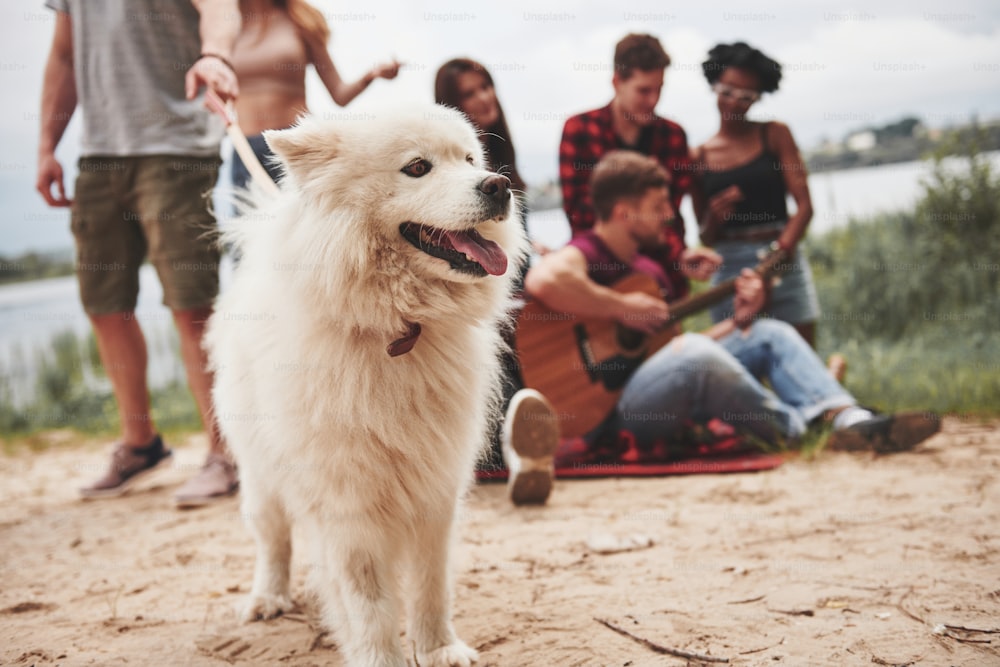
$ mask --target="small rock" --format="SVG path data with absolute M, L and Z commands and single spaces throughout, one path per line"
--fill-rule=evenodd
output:
M 590 551 L 601 554 L 609 554 L 649 548 L 654 544 L 653 539 L 647 535 L 639 534 L 632 534 L 625 536 L 619 536 L 606 534 L 592 534 L 588 539 L 586 545 Z

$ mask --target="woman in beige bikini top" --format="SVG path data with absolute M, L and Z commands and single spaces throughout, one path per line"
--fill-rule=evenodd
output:
M 281 173 L 269 162 L 272 155 L 261 135 L 264 130 L 287 128 L 307 109 L 305 78 L 307 67 L 312 64 L 336 104 L 346 106 L 377 78 L 393 79 L 398 74 L 400 63 L 393 61 L 378 65 L 356 81 L 348 82 L 341 78 L 327 50 L 330 30 L 323 13 L 304 0 L 240 0 L 243 28 L 234 47 L 232 62 L 239 81 L 240 94 L 235 104 L 240 128 L 275 181 Z M 234 155 L 233 180 L 234 187 L 245 187 L 250 178 L 239 156 Z

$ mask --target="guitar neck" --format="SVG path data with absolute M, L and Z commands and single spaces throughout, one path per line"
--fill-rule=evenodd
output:
M 669 304 L 670 314 L 665 326 L 670 326 L 687 317 L 708 307 L 730 295 L 735 291 L 736 278 L 731 278 L 703 292 Z
M 735 292 L 736 278 L 734 277 L 696 295 L 669 304 L 670 315 L 663 328 L 665 328 L 694 313 L 704 309 L 720 301 Z M 770 255 L 760 262 L 753 270 L 767 282 L 777 273 L 780 273 L 784 254 L 775 252 Z

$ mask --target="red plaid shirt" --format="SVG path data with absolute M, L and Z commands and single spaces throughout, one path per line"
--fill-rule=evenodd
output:
M 632 149 L 656 158 L 671 176 L 671 200 L 677 216 L 675 225 L 670 229 L 664 246 L 648 252 L 666 271 L 671 283 L 672 299 L 686 295 L 689 289 L 689 281 L 676 267 L 686 246 L 684 222 L 679 213 L 680 202 L 690 187 L 692 178 L 691 161 L 685 132 L 677 123 L 658 117 L 642 131 L 636 146 L 626 146 L 613 130 L 611 104 L 605 107 L 570 117 L 565 123 L 560 146 L 560 176 L 563 204 L 574 237 L 594 226 L 595 216 L 589 192 L 589 182 L 594 167 L 603 155 L 615 149 Z

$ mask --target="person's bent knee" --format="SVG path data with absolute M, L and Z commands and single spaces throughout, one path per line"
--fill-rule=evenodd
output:
M 688 333 L 681 336 L 670 344 L 677 357 L 676 363 L 689 372 L 699 374 L 708 373 L 713 375 L 738 373 L 739 365 L 729 352 L 714 340 L 701 334 Z M 675 342 L 679 344 L 674 347 Z
M 762 318 L 755 321 L 752 328 L 753 334 L 771 341 L 783 341 L 793 337 L 798 338 L 800 337 L 794 326 L 786 322 L 770 318 Z

